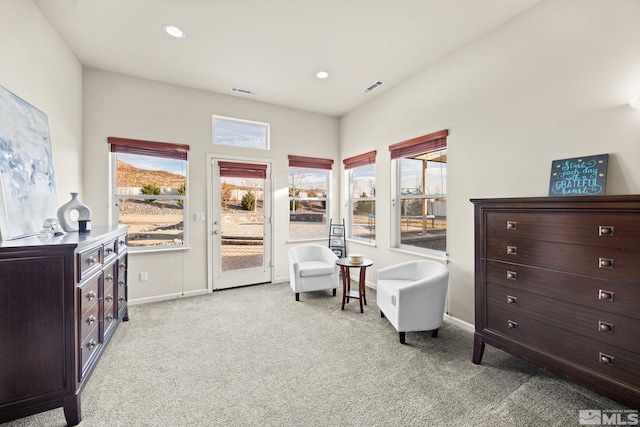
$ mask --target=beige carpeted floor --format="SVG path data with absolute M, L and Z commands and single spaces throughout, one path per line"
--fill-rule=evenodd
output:
M 577 426 L 579 409 L 621 410 L 626 408 L 583 388 L 558 378 L 488 345 L 481 365 L 471 364 L 472 334 L 446 322 L 435 339 L 428 333 L 407 333 L 407 345 L 399 345 L 397 333 L 386 319 L 381 318 L 375 304 L 375 291 L 367 290 L 368 305 L 362 315 L 354 301 L 341 312 L 339 295 L 333 298 L 330 291 L 301 294 L 301 301 L 297 303 L 287 282 L 227 290 L 200 297 L 130 307 L 130 321 L 121 324 L 82 394 L 83 427 L 154 426 Z M 61 408 L 4 424 L 8 426 L 65 426 Z

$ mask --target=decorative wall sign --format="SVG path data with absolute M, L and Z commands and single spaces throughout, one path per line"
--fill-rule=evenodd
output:
M 593 195 L 605 195 L 605 189 L 608 158 L 608 154 L 589 156 L 558 160 L 554 160 L 552 164 L 549 189 L 549 196 L 570 196 Z
M 57 192 L 47 117 L 44 113 L 4 88 L 0 86 L 0 160 L 0 234 L 3 241 L 36 234 L 41 230 L 44 220 L 56 216 L 58 205 Z

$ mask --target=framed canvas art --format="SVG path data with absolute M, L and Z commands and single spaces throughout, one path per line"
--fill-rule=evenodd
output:
M 0 86 L 0 236 L 4 241 L 36 234 L 41 230 L 45 219 L 57 217 L 58 201 L 47 115 L 6 89 Z

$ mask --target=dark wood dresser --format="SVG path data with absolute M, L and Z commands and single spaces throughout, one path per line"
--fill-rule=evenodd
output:
M 473 199 L 475 211 L 475 327 L 473 363 L 480 364 L 486 343 L 529 361 L 634 409 L 640 409 L 640 195 L 627 196 L 610 196 L 547 198 Z
M 94 227 L 90 233 L 71 233 L 46 239 L 34 237 L 0 242 L 0 423 L 62 406 L 68 426 L 77 425 L 81 419 L 80 393 L 119 322 L 128 320 L 127 303 L 127 226 Z

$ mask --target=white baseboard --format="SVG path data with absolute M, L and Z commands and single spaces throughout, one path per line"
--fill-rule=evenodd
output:
M 202 289 L 200 290 L 190 291 L 182 293 L 166 294 L 152 297 L 133 299 L 128 301 L 128 305 L 132 306 L 137 305 L 155 302 L 158 302 L 183 298 L 207 294 L 210 292 L 206 289 Z
M 444 320 L 459 327 L 464 330 L 470 333 L 474 333 L 475 329 L 474 325 L 455 317 L 445 314 L 444 316 Z

